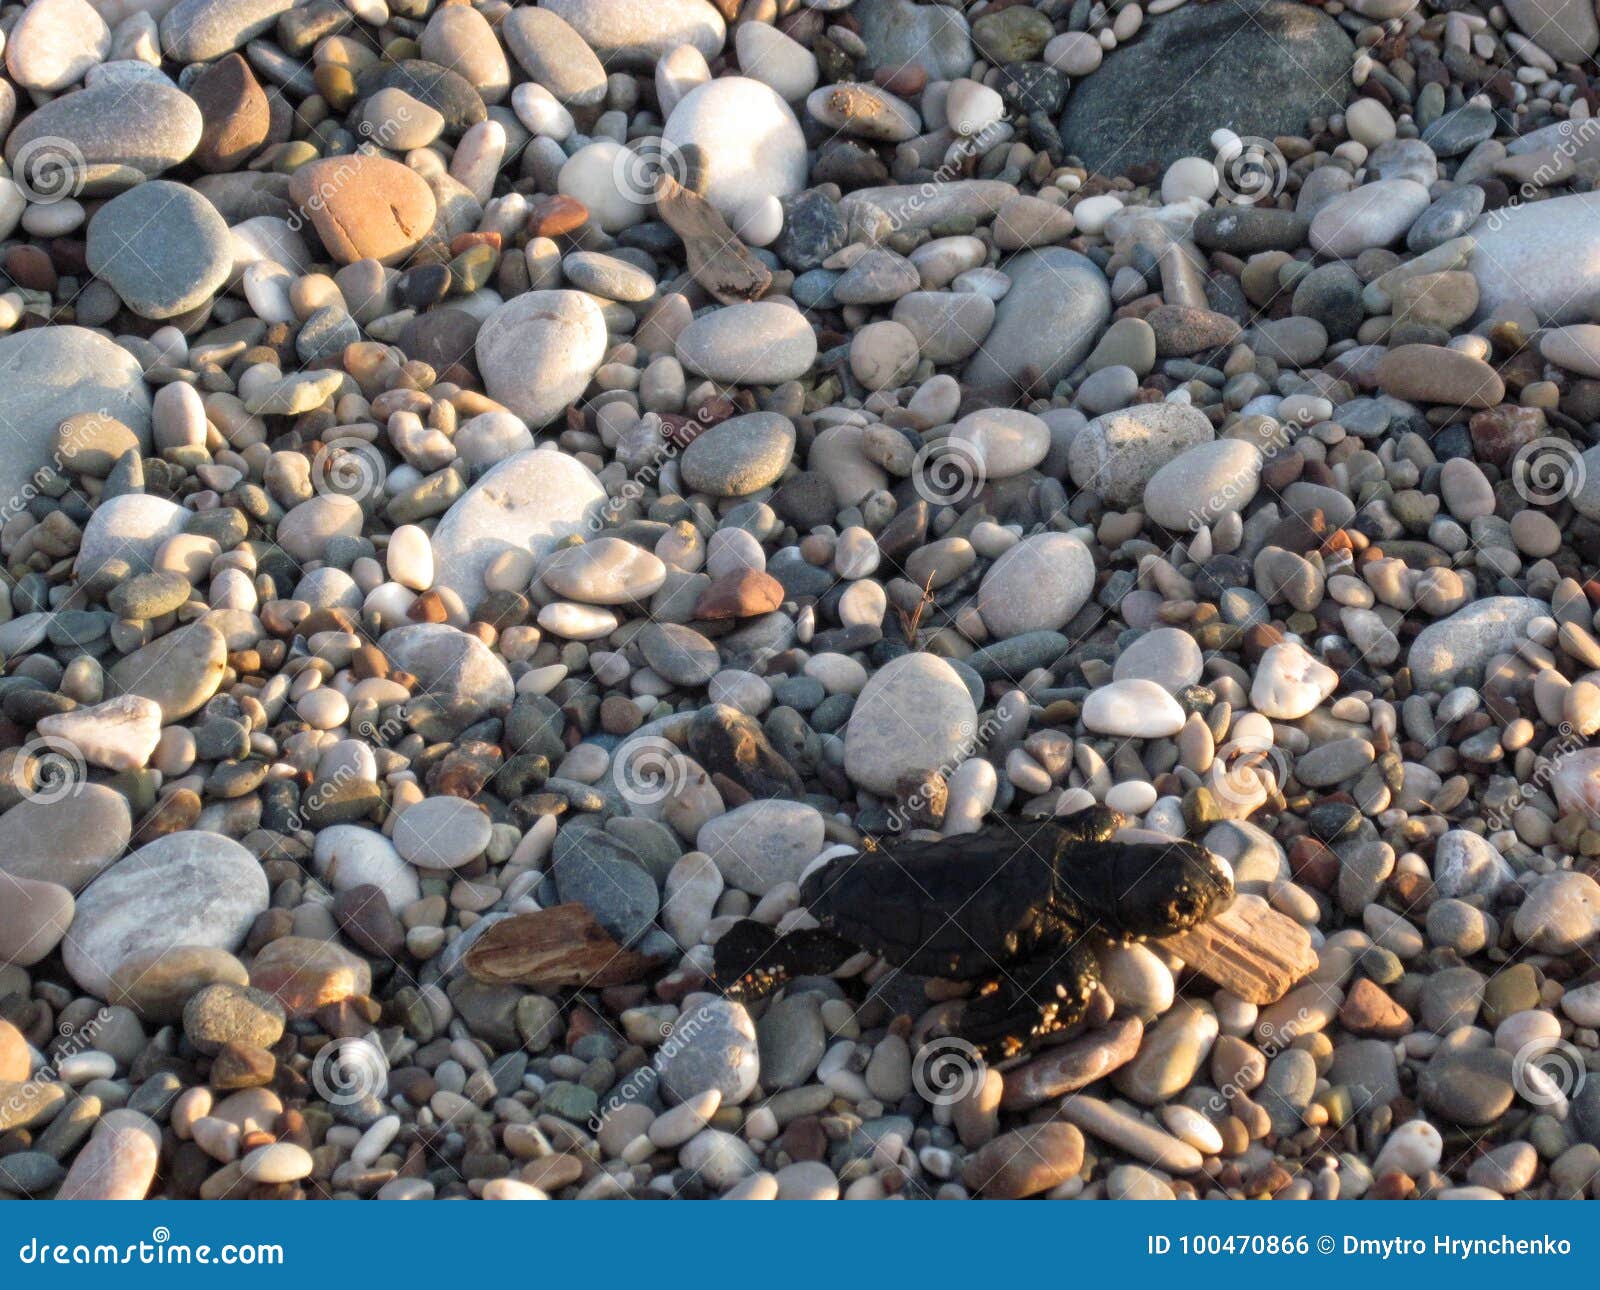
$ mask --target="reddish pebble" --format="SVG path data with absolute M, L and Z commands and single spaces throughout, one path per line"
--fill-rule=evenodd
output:
M 893 68 L 879 68 L 874 72 L 873 79 L 876 84 L 894 94 L 902 96 L 919 94 L 926 86 L 928 79 L 928 72 L 919 64 L 912 63 Z
M 570 197 L 557 195 L 533 198 L 527 227 L 530 235 L 554 238 L 575 232 L 582 228 L 589 218 L 587 208 L 580 202 Z

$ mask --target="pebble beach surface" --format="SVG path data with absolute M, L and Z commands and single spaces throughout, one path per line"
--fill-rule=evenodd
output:
M 0 12 L 0 424 L 0 1196 L 97 1198 L 1580 1197 L 1600 1188 L 1600 435 L 1600 29 L 1590 0 L 1125 0 L 714 0 L 35 0 Z M 797 884 L 815 862 L 891 832 L 951 835 L 1101 802 L 1145 833 L 1199 841 L 1230 863 L 1238 893 L 1309 941 L 1315 966 L 1257 1003 L 1222 988 L 1164 944 L 1097 945 L 1102 980 L 1083 1024 L 996 1070 L 954 1038 L 970 984 L 915 976 L 863 954 L 747 1008 L 709 983 L 713 944 L 740 918 L 808 927 Z

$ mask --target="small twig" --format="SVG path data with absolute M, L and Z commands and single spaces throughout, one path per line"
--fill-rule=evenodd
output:
M 934 575 L 931 571 L 922 589 L 916 608 L 909 613 L 903 609 L 897 608 L 905 638 L 913 650 L 920 649 L 919 633 L 921 621 L 927 609 L 932 603 L 932 583 Z

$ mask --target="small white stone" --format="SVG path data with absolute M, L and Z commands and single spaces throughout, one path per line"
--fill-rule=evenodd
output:
M 1174 203 L 1190 198 L 1208 202 L 1218 189 L 1219 179 L 1216 164 L 1207 158 L 1187 157 L 1174 161 L 1167 169 L 1162 179 L 1161 194 L 1163 202 Z
M 1183 728 L 1186 718 L 1182 708 L 1168 692 L 1153 681 L 1138 678 L 1113 682 L 1090 693 L 1081 711 L 1084 724 L 1092 732 L 1135 738 L 1158 738 L 1174 736 Z
M 1374 98 L 1364 97 L 1357 99 L 1350 104 L 1345 113 L 1346 129 L 1351 139 L 1370 149 L 1394 138 L 1396 134 L 1396 124 L 1392 115 L 1386 106 Z
M 735 29 L 735 45 L 741 70 L 747 75 L 767 84 L 785 100 L 794 103 L 804 99 L 818 83 L 819 71 L 817 60 L 809 49 L 769 23 L 755 20 L 740 22 Z
M 1338 683 L 1338 674 L 1315 658 L 1298 643 L 1282 642 L 1269 648 L 1258 663 L 1250 694 L 1252 706 L 1264 716 L 1276 720 L 1295 720 L 1307 715 L 1332 694 Z
M 1105 229 L 1109 221 L 1123 209 L 1122 202 L 1116 197 L 1106 193 L 1082 199 L 1072 208 L 1077 230 L 1086 236 L 1099 236 Z
M 1397 1127 L 1389 1136 L 1372 1165 L 1372 1173 L 1377 1177 L 1387 1172 L 1398 1172 L 1414 1178 L 1437 1167 L 1442 1158 L 1444 1144 L 1440 1131 L 1426 1121 L 1418 1119 L 1407 1122 Z
M 432 585 L 434 574 L 434 559 L 429 535 L 417 525 L 405 524 L 396 528 L 390 538 L 385 555 L 385 566 L 390 578 L 404 586 L 417 591 L 427 590 Z
M 999 93 L 993 89 L 969 78 L 959 78 L 949 84 L 945 104 L 947 125 L 959 135 L 968 136 L 977 135 L 1002 119 L 1005 111 L 1004 103 Z
M 543 86 L 530 81 L 518 85 L 511 94 L 512 108 L 519 121 L 535 136 L 547 137 L 559 143 L 568 138 L 575 128 L 575 123 L 569 111 Z

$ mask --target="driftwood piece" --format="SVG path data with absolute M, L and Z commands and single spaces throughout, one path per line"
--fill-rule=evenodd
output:
M 687 267 L 692 277 L 720 302 L 728 304 L 759 299 L 771 287 L 771 272 L 753 256 L 719 212 L 702 197 L 681 184 L 665 172 L 657 177 L 655 200 L 660 216 L 681 237 L 686 249 Z
M 1312 946 L 1309 932 L 1291 919 L 1271 909 L 1263 897 L 1241 894 L 1224 913 L 1193 929 L 1164 939 L 1159 943 L 1204 976 L 1248 1002 L 1260 1005 L 1275 1003 L 1318 965 L 1318 957 Z
M 663 963 L 659 958 L 630 951 L 619 945 L 581 904 L 569 903 L 531 913 L 519 914 L 493 924 L 466 953 L 465 965 L 472 978 L 488 984 L 518 984 L 542 991 L 569 988 L 600 988 L 631 983 Z

